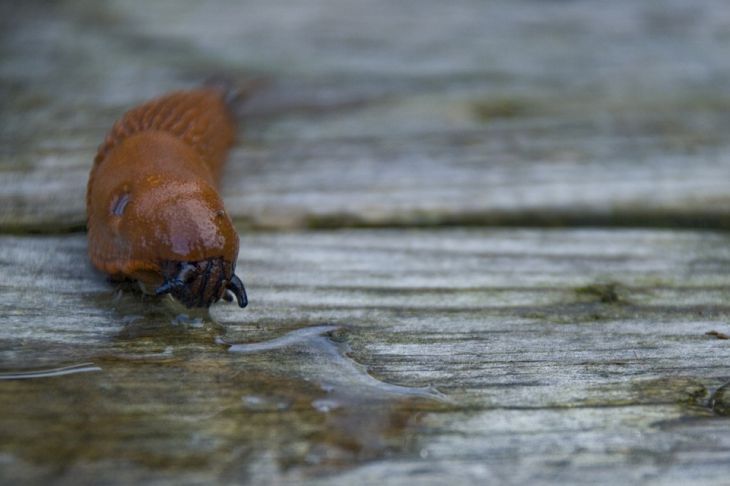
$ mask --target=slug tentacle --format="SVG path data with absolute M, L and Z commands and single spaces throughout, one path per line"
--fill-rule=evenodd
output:
M 231 290 L 236 297 L 240 306 L 244 308 L 247 304 L 246 292 L 241 281 L 233 272 L 233 266 L 222 258 L 218 257 L 195 262 L 185 262 L 167 261 L 162 264 L 163 283 L 154 291 L 157 296 L 170 294 L 188 307 L 208 307 L 222 298 L 227 300 L 226 291 Z
M 241 308 L 245 308 L 248 303 L 247 295 L 242 280 L 234 274 L 227 287 L 227 289 L 233 293 L 237 300 L 238 304 Z
M 155 289 L 155 296 L 161 296 L 172 292 L 174 288 L 181 286 L 182 282 L 175 280 L 167 280 L 161 285 Z

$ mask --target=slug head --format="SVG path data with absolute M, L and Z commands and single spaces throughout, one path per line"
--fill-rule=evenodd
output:
M 131 136 L 115 147 L 101 163 L 97 164 L 91 177 L 87 196 L 90 253 L 96 266 L 109 274 L 138 280 L 144 289 L 155 289 L 158 294 L 169 293 L 189 307 L 205 307 L 232 294 L 243 308 L 247 302 L 241 281 L 234 273 L 239 247 L 239 238 L 215 186 L 213 172 L 194 149 L 173 136 L 162 132 L 148 131 Z
M 155 261 L 158 268 L 154 282 L 148 282 L 154 286 L 157 296 L 168 293 L 187 307 L 208 307 L 222 298 L 231 301 L 230 295 L 234 296 L 241 307 L 245 307 L 247 303 L 246 294 L 240 279 L 234 273 L 238 252 L 239 240 L 232 222 L 223 208 L 222 202 L 216 191 L 206 183 L 199 181 L 172 182 L 156 187 L 147 187 L 144 192 L 131 192 L 128 202 L 121 198 L 119 205 L 125 204 L 120 216 L 120 235 L 132 242 L 132 256 L 142 255 L 149 261 Z M 146 278 L 138 274 L 137 279 L 143 282 Z

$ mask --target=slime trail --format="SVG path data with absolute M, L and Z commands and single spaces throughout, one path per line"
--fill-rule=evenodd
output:
M 380 381 L 369 374 L 364 366 L 348 357 L 349 347 L 346 343 L 338 342 L 331 338 L 331 334 L 343 328 L 333 325 L 322 325 L 295 330 L 275 339 L 262 342 L 230 345 L 229 352 L 247 354 L 270 352 L 278 353 L 276 362 L 285 364 L 289 361 L 296 360 L 291 369 L 306 381 L 317 381 L 324 390 L 328 391 L 335 401 L 342 400 L 347 402 L 364 398 L 379 400 L 399 398 L 421 398 L 449 402 L 448 398 L 431 387 L 420 388 L 397 385 Z
M 57 368 L 41 370 L 10 372 L 6 372 L 0 373 L 0 381 L 7 380 L 23 380 L 45 378 L 56 377 L 79 373 L 102 371 L 102 369 L 93 363 L 88 362 Z

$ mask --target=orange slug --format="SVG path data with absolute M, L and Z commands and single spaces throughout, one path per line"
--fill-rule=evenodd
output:
M 208 307 L 222 298 L 231 302 L 233 294 L 241 308 L 248 304 L 243 282 L 234 274 L 239 248 L 239 239 L 217 189 L 222 167 L 235 138 L 236 122 L 229 108 L 226 90 L 211 86 L 188 91 L 175 92 L 152 100 L 130 110 L 115 124 L 99 148 L 90 174 L 87 190 L 88 251 L 92 264 L 115 280 L 136 280 L 144 292 L 160 295 L 168 293 L 188 307 Z

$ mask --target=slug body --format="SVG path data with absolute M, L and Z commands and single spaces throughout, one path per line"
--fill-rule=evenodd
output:
M 224 99 L 225 93 L 212 87 L 170 94 L 145 103 L 129 111 L 115 124 L 98 150 L 87 186 L 87 222 L 90 259 L 94 266 L 116 280 L 137 280 L 145 293 L 170 294 L 188 307 L 207 307 L 222 298 L 231 300 L 229 292 L 233 294 L 241 307 L 245 307 L 247 300 L 243 284 L 234 272 L 239 248 L 239 238 L 216 190 L 221 170 L 235 137 L 236 123 Z

